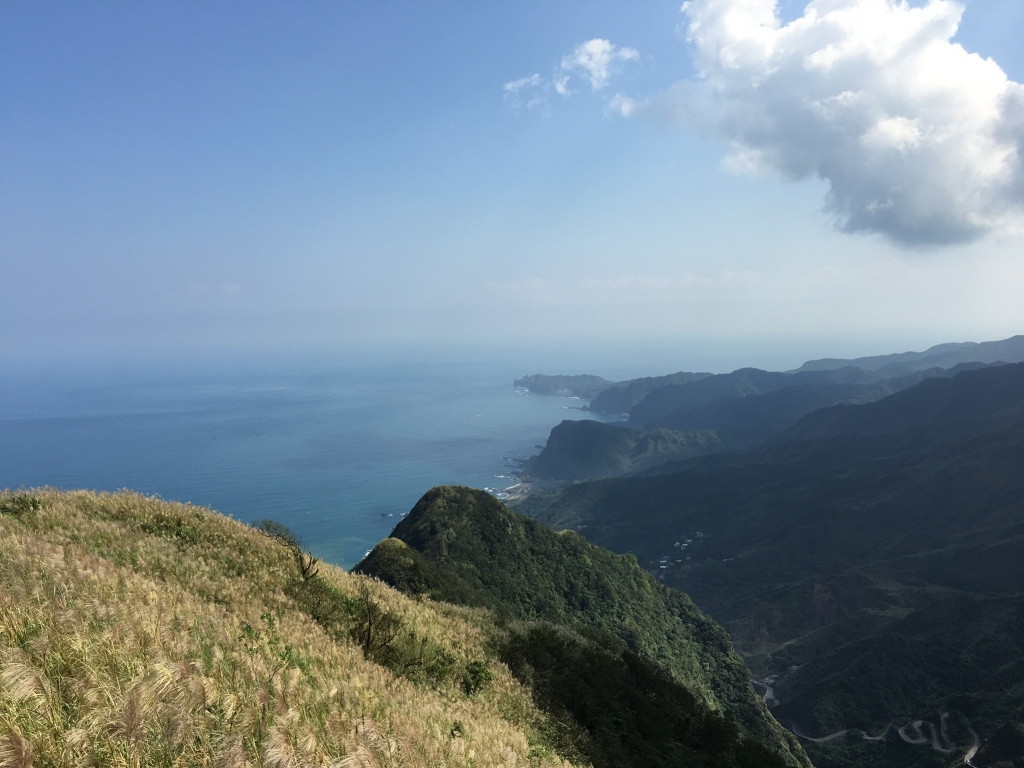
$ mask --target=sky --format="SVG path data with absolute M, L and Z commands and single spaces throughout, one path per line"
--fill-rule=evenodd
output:
M 567 370 L 612 358 L 653 368 L 723 369 L 744 363 L 783 368 L 813 357 L 879 353 L 1024 333 L 1024 31 L 1024 3 L 1014 0 L 895 2 L 888 0 L 625 2 L 247 2 L 58 3 L 35 0 L 0 3 L 0 364 L 10 367 L 75 359 L 154 359 L 304 351 L 332 355 L 517 355 Z

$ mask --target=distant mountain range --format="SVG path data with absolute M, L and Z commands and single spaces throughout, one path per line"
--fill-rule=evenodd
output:
M 850 368 L 793 375 L 745 369 L 729 374 L 709 377 L 691 384 L 665 386 L 634 409 L 649 404 L 646 414 L 668 410 L 647 420 L 644 428 L 639 430 L 588 420 L 566 420 L 554 428 L 540 454 L 530 459 L 525 468 L 536 477 L 566 481 L 619 476 L 646 469 L 666 461 L 731 450 L 744 450 L 769 443 L 811 413 L 839 404 L 861 404 L 877 401 L 929 379 L 949 378 L 963 371 L 986 367 L 980 363 L 963 363 L 951 369 L 934 368 L 887 379 L 861 369 Z
M 566 481 L 616 476 L 648 468 L 657 462 L 721 451 L 744 450 L 768 443 L 811 412 L 839 404 L 862 404 L 876 401 L 932 378 L 944 378 L 981 366 L 1024 362 L 1024 335 L 997 342 L 941 344 L 928 350 L 846 360 L 832 359 L 809 361 L 793 372 L 775 372 L 746 367 L 726 374 L 680 372 L 670 375 L 613 383 L 596 376 L 528 376 L 514 383 L 536 393 L 568 395 L 592 400 L 585 409 L 597 413 L 622 416 L 633 431 L 619 434 L 609 431 L 622 425 L 599 427 L 579 420 L 560 424 L 541 454 L 530 461 L 528 469 L 540 478 Z
M 645 399 L 650 393 L 663 387 L 693 383 L 712 376 L 710 373 L 679 372 L 665 376 L 642 378 L 618 383 L 598 393 L 590 404 L 589 409 L 595 412 L 607 414 L 628 414 L 633 407 Z
M 671 412 L 674 426 L 713 428 L 724 445 L 750 439 L 757 447 L 675 460 L 625 476 L 570 484 L 554 494 L 528 496 L 516 508 L 559 529 L 571 529 L 616 552 L 632 553 L 659 581 L 682 590 L 728 629 L 738 649 L 758 676 L 774 716 L 800 734 L 815 765 L 851 768 L 925 766 L 944 768 L 975 745 L 974 765 L 1017 765 L 1023 760 L 1024 704 L 1024 365 L 972 361 L 955 369 L 930 368 L 885 378 L 894 368 L 882 358 L 870 358 L 872 366 L 860 380 L 848 374 L 850 363 L 791 374 L 800 385 L 700 402 L 701 395 L 689 395 L 690 410 Z M 989 345 L 948 345 L 898 364 L 931 365 L 936 355 L 1006 354 L 1019 338 Z M 777 377 L 745 370 L 729 377 L 720 391 L 776 386 Z M 843 381 L 805 378 L 828 371 L 842 374 Z M 686 386 L 709 387 L 713 377 Z
M 749 368 L 721 375 L 683 371 L 659 377 L 648 377 L 619 382 L 613 382 L 594 375 L 550 375 L 536 374 L 515 380 L 514 384 L 537 394 L 562 394 L 591 400 L 589 411 L 610 415 L 628 415 L 631 426 L 642 428 L 652 419 L 682 408 L 689 408 L 721 397 L 757 395 L 795 385 L 833 383 L 865 383 L 873 374 L 878 382 L 923 372 L 951 369 L 965 363 L 1024 363 L 1024 334 L 1002 340 L 978 343 L 972 342 L 939 344 L 921 352 L 909 352 L 849 359 L 823 359 L 809 361 L 787 374 L 813 374 L 802 378 L 782 378 L 785 374 Z M 694 389 L 672 390 L 667 388 L 696 383 L 709 378 L 714 380 Z M 825 372 L 837 372 L 843 369 L 851 369 L 847 375 L 830 380 Z
M 796 372 L 830 370 L 851 366 L 878 372 L 888 376 L 898 375 L 935 367 L 950 368 L 958 364 L 971 362 L 992 363 L 999 361 L 1008 362 L 1024 362 L 1024 335 L 1019 335 L 1004 340 L 978 343 L 971 342 L 939 344 L 921 352 L 909 352 L 852 359 L 826 359 L 807 361 Z
M 810 371 L 795 374 L 765 371 L 753 368 L 741 369 L 731 373 L 711 376 L 694 382 L 662 386 L 652 391 L 630 411 L 629 420 L 631 426 L 648 429 L 665 425 L 666 417 L 692 411 L 696 408 L 720 401 L 762 395 L 793 387 L 808 388 L 829 385 L 851 385 L 865 387 L 882 381 L 883 377 L 876 373 L 852 366 L 834 370 Z

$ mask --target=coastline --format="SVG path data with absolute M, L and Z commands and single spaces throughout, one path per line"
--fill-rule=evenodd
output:
M 519 501 L 533 493 L 551 493 L 567 485 L 566 481 L 541 479 L 524 474 L 515 478 L 519 481 L 501 490 L 493 489 L 485 489 L 498 499 L 504 503 Z

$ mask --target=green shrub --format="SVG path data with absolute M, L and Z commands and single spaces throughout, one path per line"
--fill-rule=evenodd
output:
M 42 507 L 42 501 L 38 496 L 22 493 L 15 493 L 0 497 L 0 514 L 5 514 L 17 518 L 26 513 L 37 511 Z
M 140 523 L 142 530 L 149 534 L 171 539 L 185 545 L 197 545 L 200 541 L 201 535 L 197 527 L 186 522 L 180 518 L 172 515 L 158 514 L 152 521 L 146 520 Z
M 320 625 L 334 640 L 350 639 L 358 645 L 366 658 L 418 684 L 439 685 L 454 677 L 456 660 L 435 642 L 426 637 L 419 636 L 406 626 L 398 615 L 388 610 L 372 597 L 364 584 L 358 597 L 353 598 L 336 589 L 315 574 L 293 579 L 285 588 L 285 593 L 296 601 L 300 609 Z
M 387 610 L 370 596 L 368 589 L 364 583 L 359 597 L 355 600 L 353 622 L 350 631 L 351 638 L 361 647 L 366 658 L 416 682 L 437 685 L 450 677 L 454 668 L 455 660 L 438 645 L 427 637 L 420 637 L 412 630 L 405 627 L 399 616 Z
M 304 551 L 298 536 L 283 524 L 270 519 L 262 519 L 255 522 L 253 526 L 262 533 L 274 539 L 291 551 L 299 568 L 302 580 L 313 580 L 318 574 L 319 559 Z
M 467 664 L 463 672 L 462 685 L 466 694 L 471 696 L 479 691 L 493 679 L 493 675 L 488 667 L 484 662 L 478 661 L 474 661 Z
M 301 543 L 297 535 L 284 525 L 272 519 L 262 519 L 256 521 L 252 524 L 254 528 L 277 541 L 290 549 L 301 549 Z

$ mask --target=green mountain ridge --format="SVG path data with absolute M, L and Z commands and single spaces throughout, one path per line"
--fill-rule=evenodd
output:
M 796 386 L 837 385 L 867 385 L 879 383 L 884 377 L 876 373 L 853 367 L 847 367 L 835 370 L 811 371 L 795 373 L 772 372 L 754 368 L 740 369 L 727 374 L 719 374 L 696 381 L 657 388 L 634 406 L 629 415 L 630 426 L 646 428 L 665 425 L 659 421 L 670 414 L 692 410 L 721 400 L 763 395 Z
M 910 388 L 863 407 L 844 405 L 823 409 L 807 416 L 781 436 L 784 441 L 806 440 L 842 435 L 873 435 L 896 434 L 917 428 L 957 429 L 957 436 L 993 431 L 1000 425 L 1024 415 L 1024 364 L 1010 364 L 961 372 L 952 377 L 928 378 Z
M 722 442 L 712 430 L 680 431 L 661 429 L 644 432 L 588 420 L 566 420 L 553 428 L 543 450 L 527 462 L 526 468 L 531 476 L 566 481 L 611 477 L 650 468 L 666 461 L 691 457 L 722 450 Z
M 850 359 L 823 359 L 807 361 L 795 372 L 829 370 L 850 366 L 876 371 L 889 375 L 899 375 L 933 367 L 949 368 L 958 364 L 975 362 L 990 363 L 1001 361 L 1009 363 L 1024 362 L 1024 335 L 1018 335 L 1007 339 L 980 343 L 969 342 L 940 344 L 921 352 L 911 352 L 872 356 Z
M 880 741 L 866 741 L 858 733 L 880 734 L 894 720 L 898 726 L 920 719 L 937 727 L 942 713 L 961 755 L 971 743 L 970 727 L 987 740 L 1008 722 L 1024 723 L 1024 377 L 1024 364 L 964 371 L 951 378 L 930 379 L 886 399 L 865 405 L 839 406 L 812 413 L 765 449 L 672 462 L 631 477 L 574 483 L 551 497 L 528 499 L 519 507 L 558 529 L 578 529 L 594 543 L 619 552 L 632 552 L 665 583 L 687 592 L 698 606 L 723 624 L 750 665 L 772 685 L 773 713 L 784 723 L 818 738 L 843 731 L 850 734 L 824 742 L 804 742 L 817 766 L 946 766 L 956 755 L 909 743 L 894 730 Z
M 792 384 L 766 393 L 723 397 L 687 410 L 678 410 L 648 422 L 649 429 L 643 431 L 586 420 L 564 421 L 553 429 L 541 453 L 531 458 L 524 467 L 529 474 L 538 478 L 568 481 L 613 477 L 643 471 L 664 463 L 717 452 L 746 450 L 780 439 L 804 417 L 817 412 L 815 420 L 840 411 L 830 410 L 830 406 L 871 403 L 914 386 L 927 379 L 951 378 L 964 371 L 990 367 L 983 363 L 964 363 L 949 369 L 932 368 L 873 383 L 844 383 Z
M 653 391 L 665 386 L 690 383 L 710 377 L 712 373 L 698 372 L 678 372 L 664 376 L 640 378 L 616 384 L 597 394 L 587 408 L 591 411 L 611 415 L 628 414 L 633 407 Z
M 617 556 L 570 532 L 558 534 L 540 523 L 512 512 L 486 493 L 458 487 L 432 489 L 396 527 L 391 538 L 379 544 L 355 570 L 373 575 L 405 592 L 462 604 L 486 606 L 505 616 L 511 624 L 527 622 L 519 637 L 540 633 L 550 646 L 551 625 L 560 626 L 600 647 L 610 660 L 608 668 L 621 670 L 607 679 L 636 677 L 623 667 L 640 665 L 653 680 L 659 668 L 670 671 L 671 678 L 685 685 L 667 698 L 696 715 L 705 708 L 735 719 L 744 734 L 772 747 L 791 765 L 809 765 L 794 737 L 776 723 L 750 685 L 749 672 L 733 650 L 728 635 L 694 606 L 687 596 L 658 584 L 629 556 Z M 576 655 L 587 644 L 578 640 L 568 644 Z M 700 706 L 679 703 L 694 694 Z M 622 698 L 634 695 L 631 686 L 621 690 Z M 536 643 L 525 643 L 536 651 Z

